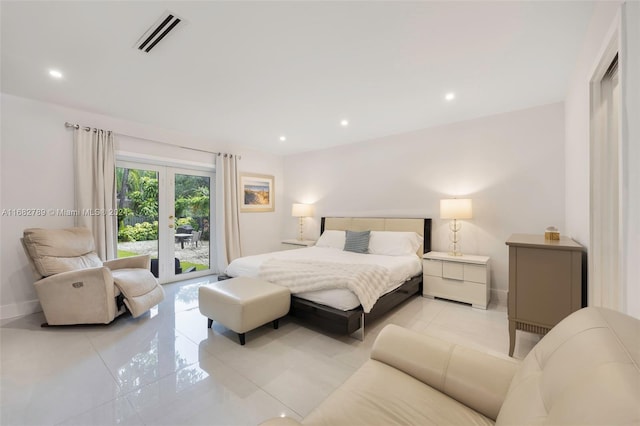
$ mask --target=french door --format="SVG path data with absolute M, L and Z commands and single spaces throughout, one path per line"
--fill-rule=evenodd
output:
M 211 274 L 213 239 L 212 219 L 215 178 L 213 171 L 190 169 L 157 164 L 140 163 L 131 161 L 118 161 L 116 174 L 117 182 L 117 200 L 120 214 L 118 218 L 118 258 L 142 254 L 152 255 L 151 272 L 163 283 Z

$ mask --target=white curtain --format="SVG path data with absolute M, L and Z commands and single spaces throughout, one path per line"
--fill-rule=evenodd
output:
M 74 130 L 75 184 L 75 208 L 78 213 L 75 219 L 76 226 L 86 227 L 92 231 L 94 237 L 97 253 L 102 260 L 109 260 L 117 257 L 117 245 L 116 234 L 117 230 L 115 164 L 115 155 L 114 138 L 112 132 L 98 129 L 87 130 L 82 127 Z
M 239 223 L 239 207 L 237 157 L 229 154 L 219 154 L 216 158 L 216 192 L 215 196 L 216 220 L 216 244 L 217 268 L 220 273 L 224 272 L 229 262 L 241 256 L 241 249 Z

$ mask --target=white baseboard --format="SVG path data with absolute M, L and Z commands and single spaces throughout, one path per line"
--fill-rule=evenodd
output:
M 491 301 L 495 303 L 497 303 L 497 305 L 506 307 L 508 302 L 508 291 L 506 290 L 495 289 L 491 289 Z
M 15 304 L 0 305 L 0 320 L 2 320 L 36 313 L 43 311 L 38 300 L 30 300 L 32 301 L 23 302 Z

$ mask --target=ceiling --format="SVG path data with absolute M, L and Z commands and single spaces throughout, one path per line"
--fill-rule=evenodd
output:
M 350 143 L 563 100 L 595 3 L 575 1 L 489 2 L 375 2 L 293 1 L 285 2 L 143 1 L 25 2 L 1 1 L 1 90 L 5 93 L 36 99 L 207 138 L 214 143 L 232 144 L 284 155 Z M 167 10 L 184 20 L 148 54 L 135 49 L 136 40 Z M 47 74 L 51 68 L 62 71 L 63 79 L 55 80 Z M 455 92 L 455 100 L 444 100 L 448 92 Z M 342 119 L 350 121 L 346 128 L 340 125 Z

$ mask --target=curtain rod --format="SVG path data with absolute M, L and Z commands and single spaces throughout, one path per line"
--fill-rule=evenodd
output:
M 78 124 L 74 124 L 67 122 L 65 122 L 65 127 L 69 128 L 80 129 L 87 131 L 89 131 L 93 130 L 94 133 L 100 129 L 88 127 L 82 127 Z M 109 129 L 107 132 L 111 132 Z
M 211 151 L 189 147 L 177 145 L 171 143 L 159 141 L 143 138 L 137 136 L 129 135 L 121 133 L 116 133 L 116 134 L 150 141 L 151 142 L 180 148 L 185 149 L 207 153 L 219 156 L 221 155 L 228 156 L 233 156 L 233 154 L 218 152 Z M 86 131 L 90 131 L 93 129 L 90 127 L 85 127 L 78 124 L 74 124 L 69 122 L 65 122 L 65 127 L 68 128 L 81 129 Z M 235 156 L 241 161 L 242 157 L 238 155 Z M 94 132 L 98 130 L 97 128 L 93 128 Z M 108 132 L 113 132 L 109 130 Z

